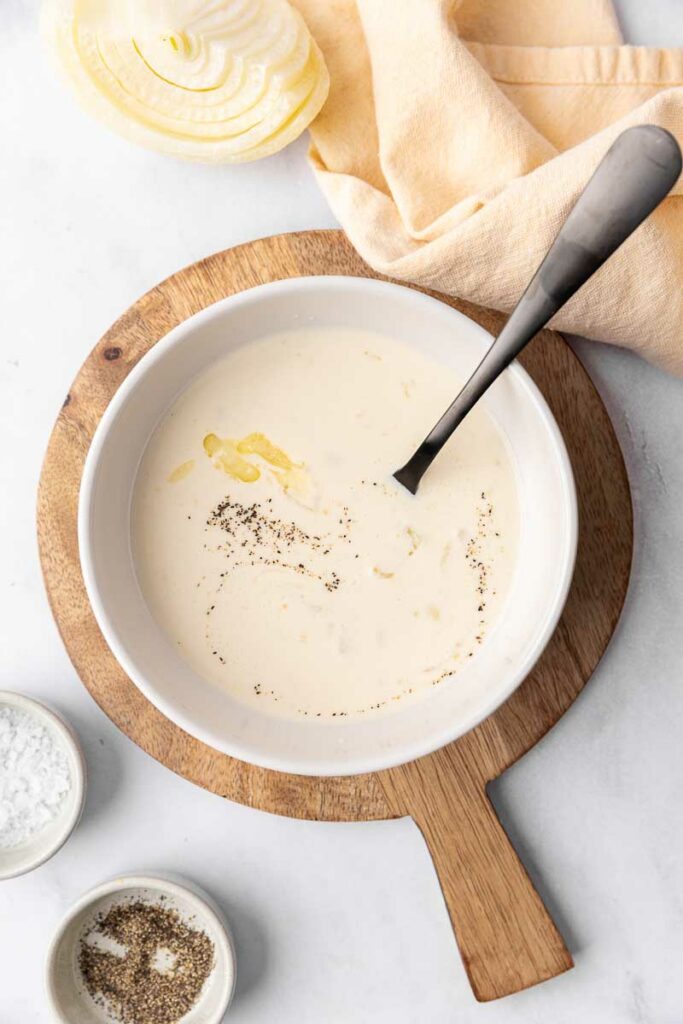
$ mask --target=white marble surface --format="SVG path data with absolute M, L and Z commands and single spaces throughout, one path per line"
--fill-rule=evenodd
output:
M 411 822 L 325 826 L 282 820 L 222 801 L 167 772 L 120 734 L 89 699 L 63 651 L 43 593 L 35 545 L 34 499 L 43 448 L 67 386 L 93 343 L 123 308 L 161 277 L 217 249 L 272 232 L 333 224 L 306 164 L 303 143 L 255 167 L 205 169 L 163 160 L 129 146 L 90 122 L 55 83 L 36 42 L 34 0 L 2 0 L 0 43 L 0 283 L 2 318 L 0 353 L 0 685 L 47 698 L 71 718 L 86 745 L 91 786 L 84 821 L 71 842 L 42 870 L 0 886 L 0 1023 L 42 1024 L 50 1019 L 42 995 L 43 956 L 59 915 L 87 886 L 124 869 L 179 870 L 207 887 L 223 903 L 234 925 L 239 953 L 239 990 L 229 1020 L 239 1024 L 356 1024 L 385 1021 L 394 1024 L 547 1024 L 679 1024 L 683 1019 L 683 973 L 680 968 L 683 898 L 681 617 L 683 564 L 682 385 L 624 353 L 579 342 L 579 347 L 613 414 L 628 463 L 637 510 L 637 552 L 632 589 L 618 634 L 587 691 L 547 739 L 495 786 L 495 802 L 576 956 L 576 970 L 533 990 L 480 1007 L 469 992 L 427 853 Z M 620 0 L 620 14 L 631 42 L 683 45 L 683 9 L 678 0 Z

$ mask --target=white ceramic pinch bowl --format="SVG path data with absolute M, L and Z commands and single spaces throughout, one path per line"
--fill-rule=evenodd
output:
M 234 945 L 229 927 L 221 911 L 210 896 L 193 883 L 165 875 L 132 874 L 121 876 L 101 884 L 83 895 L 64 917 L 49 947 L 46 965 L 46 983 L 48 1003 L 54 1019 L 62 1024 L 111 1024 L 112 1018 L 105 1005 L 93 999 L 85 987 L 78 964 L 81 940 L 100 915 L 106 914 L 113 904 L 121 900 L 156 902 L 162 897 L 164 907 L 174 909 L 189 926 L 205 932 L 213 944 L 215 952 L 214 964 L 196 1003 L 182 1019 L 183 1024 L 220 1024 L 234 994 L 236 971 Z
M 79 741 L 69 725 L 54 711 L 39 701 L 11 691 L 0 691 L 0 707 L 12 707 L 34 717 L 59 743 L 67 759 L 71 782 L 71 787 L 59 808 L 57 815 L 41 829 L 20 844 L 7 848 L 0 848 L 0 880 L 12 878 L 37 868 L 54 855 L 66 842 L 79 822 L 85 801 L 86 783 L 85 759 Z
M 462 735 L 495 710 L 524 679 L 547 644 L 561 614 L 572 577 L 577 543 L 577 509 L 573 477 L 563 439 L 542 394 L 519 364 L 510 366 L 482 400 L 507 442 L 515 469 L 520 507 L 520 532 L 517 568 L 502 616 L 481 648 L 450 686 L 435 687 L 419 701 L 373 718 L 287 720 L 247 706 L 197 675 L 156 623 L 138 586 L 130 541 L 130 506 L 138 465 L 150 435 L 168 408 L 190 381 L 233 349 L 272 333 L 300 327 L 347 327 L 382 333 L 410 345 L 454 371 L 462 381 L 468 378 L 493 339 L 480 326 L 436 299 L 398 285 L 350 277 L 308 277 L 267 284 L 222 300 L 177 326 L 146 355 L 123 382 L 98 426 L 85 466 L 80 494 L 79 539 L 83 575 L 94 613 L 111 650 L 134 683 L 159 710 L 180 727 L 217 750 L 267 768 L 307 775 L 344 775 L 379 770 L 425 755 Z

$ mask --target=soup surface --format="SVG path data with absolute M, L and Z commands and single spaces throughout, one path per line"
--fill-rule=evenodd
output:
M 190 384 L 159 423 L 145 451 L 135 485 L 132 512 L 133 552 L 141 588 L 157 621 L 198 674 L 243 701 L 282 716 L 325 717 L 371 715 L 390 711 L 435 686 L 458 685 L 458 675 L 486 641 L 500 614 L 514 571 L 518 531 L 518 513 L 513 462 L 492 418 L 480 406 L 465 420 L 424 478 L 416 498 L 391 479 L 455 395 L 461 383 L 448 369 L 411 347 L 379 335 L 345 329 L 304 329 L 268 337 L 237 349 Z

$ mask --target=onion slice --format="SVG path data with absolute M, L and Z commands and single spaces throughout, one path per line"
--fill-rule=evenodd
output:
M 329 79 L 323 56 L 300 14 L 285 0 L 45 0 L 42 27 L 59 64 L 82 104 L 89 112 L 132 141 L 173 156 L 204 162 L 237 162 L 253 160 L 275 153 L 299 136 L 318 113 L 328 95 Z

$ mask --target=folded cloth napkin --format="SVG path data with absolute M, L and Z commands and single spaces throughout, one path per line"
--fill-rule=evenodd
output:
M 611 0 L 295 0 L 325 53 L 331 76 L 330 98 L 312 128 L 312 158 L 319 182 L 336 216 L 362 257 L 381 273 L 504 311 L 512 309 L 581 189 L 617 134 L 630 124 L 655 123 L 671 131 L 683 146 L 683 51 L 623 46 Z M 552 321 L 560 329 L 632 348 L 661 366 L 683 375 L 683 178 L 672 195 Z

